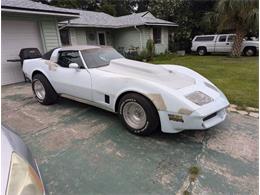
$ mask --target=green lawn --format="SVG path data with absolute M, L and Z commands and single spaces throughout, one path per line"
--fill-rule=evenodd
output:
M 228 56 L 218 56 L 214 55 L 204 56 L 189 55 L 183 56 L 178 56 L 171 54 L 167 55 L 155 57 L 151 63 L 160 64 L 176 64 L 185 66 L 196 71 L 211 81 L 223 91 L 231 103 L 236 104 L 241 107 L 250 106 L 258 108 L 258 72 L 259 68 L 258 61 L 258 57 L 248 57 L 232 58 Z

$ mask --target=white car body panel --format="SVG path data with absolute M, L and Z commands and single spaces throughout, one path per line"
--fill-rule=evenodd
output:
M 112 60 L 108 66 L 88 69 L 85 63 L 85 69 L 61 68 L 56 62 L 57 58 L 58 52 L 54 51 L 50 60 L 37 59 L 25 60 L 23 68 L 25 74 L 30 80 L 35 71 L 40 71 L 46 76 L 58 94 L 62 96 L 93 105 L 113 112 L 117 112 L 116 107 L 116 103 L 121 94 L 128 92 L 135 92 L 141 94 L 150 99 L 157 109 L 159 114 L 162 132 L 175 133 L 185 129 L 206 129 L 215 125 L 223 121 L 226 116 L 225 108 L 230 104 L 221 91 L 209 81 L 197 73 L 187 68 L 176 65 L 156 65 L 130 60 L 123 58 Z M 212 102 L 200 106 L 184 97 L 196 91 L 200 91 L 212 98 Z M 169 114 L 177 114 L 183 117 L 184 122 L 169 120 Z M 206 121 L 202 119 L 216 112 L 216 116 Z M 105 95 L 109 96 L 111 102 L 107 103 L 104 100 Z M 209 87 L 204 83 L 206 82 L 214 87 Z
M 216 52 L 223 53 L 227 53 L 231 52 L 233 44 L 234 43 L 230 41 L 229 42 L 228 37 L 236 35 L 234 34 L 214 34 L 216 35 L 199 35 L 194 37 L 192 41 L 192 44 L 191 51 L 196 52 L 199 47 L 204 47 L 208 50 L 206 51 L 212 53 Z M 259 41 L 248 41 L 244 40 L 242 44 L 241 51 L 241 52 L 243 51 L 245 47 L 255 47 L 257 50 L 258 52 L 259 45 Z M 194 41 L 199 37 L 211 37 L 213 36 L 214 38 L 214 39 L 210 41 Z M 225 42 L 220 42 L 218 41 L 220 36 L 225 36 L 227 37 Z

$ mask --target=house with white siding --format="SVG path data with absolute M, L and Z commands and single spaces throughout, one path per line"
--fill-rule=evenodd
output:
M 60 28 L 61 40 L 63 45 L 109 45 L 120 51 L 126 52 L 134 50 L 141 51 L 146 47 L 147 40 L 150 39 L 154 40 L 155 46 L 155 50 L 156 54 L 163 53 L 168 50 L 169 35 L 177 25 L 176 23 L 160 19 L 155 17 L 149 12 L 136 13 L 129 15 L 119 17 L 115 17 L 102 12 L 98 12 L 78 10 L 74 10 L 80 14 L 79 18 L 74 19 L 59 23 Z
M 139 52 L 145 48 L 148 39 L 153 39 L 155 43 L 155 47 L 156 53 L 162 53 L 168 50 L 169 32 L 178 24 L 156 18 L 149 12 L 138 13 L 119 17 L 114 17 L 102 12 L 98 12 L 69 9 L 60 8 L 28 0 L 1 0 L 1 7 L 2 14 L 1 25 L 2 30 L 1 39 L 1 85 L 5 85 L 24 81 L 24 77 L 19 59 L 19 53 L 22 48 L 38 48 L 42 54 L 51 49 L 65 45 L 109 45 L 122 52 L 136 51 Z

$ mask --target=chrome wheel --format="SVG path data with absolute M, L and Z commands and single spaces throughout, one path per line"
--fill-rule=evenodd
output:
M 146 123 L 147 119 L 146 114 L 142 106 L 139 104 L 135 102 L 128 102 L 124 105 L 123 110 L 123 116 L 125 121 L 131 128 L 136 129 L 140 129 L 144 127 Z
M 38 80 L 37 80 L 33 82 L 33 86 L 34 92 L 38 99 L 43 100 L 45 97 L 45 89 L 41 82 Z

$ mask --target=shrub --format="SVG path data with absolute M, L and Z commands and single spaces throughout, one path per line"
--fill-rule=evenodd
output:
M 141 52 L 139 56 L 141 61 L 147 60 L 147 58 L 148 54 L 146 49 L 145 49 L 142 51 Z
M 148 40 L 147 41 L 146 45 L 147 57 L 146 58 L 148 61 L 153 59 L 153 58 L 155 54 L 155 48 L 154 41 L 150 39 Z

